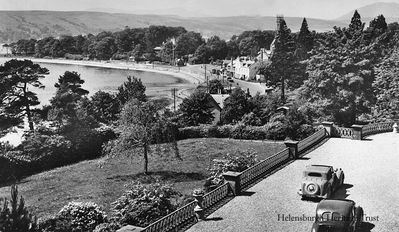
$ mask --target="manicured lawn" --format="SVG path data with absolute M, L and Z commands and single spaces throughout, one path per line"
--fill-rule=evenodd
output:
M 100 165 L 104 158 L 82 162 L 68 166 L 62 167 L 25 178 L 19 184 L 19 192 L 25 199 L 27 206 L 39 217 L 57 212 L 70 201 L 92 201 L 102 206 L 106 211 L 110 211 L 112 202 L 122 195 L 124 189 L 124 185 L 138 178 L 142 180 L 157 178 L 173 183 L 176 189 L 189 195 L 194 188 L 201 187 L 207 176 L 207 169 L 214 158 L 222 158 L 225 154 L 240 150 L 244 151 L 250 149 L 258 153 L 258 159 L 263 159 L 285 148 L 284 143 L 269 141 L 250 141 L 226 139 L 210 139 L 191 139 L 179 141 L 179 148 L 183 161 L 177 160 L 173 155 L 169 156 L 151 155 L 149 165 L 150 176 L 144 176 L 141 156 L 132 154 L 132 158 L 121 157 L 108 160 L 104 165 Z M 9 186 L 2 186 L 0 190 L 0 198 L 5 197 L 9 198 L 10 192 Z

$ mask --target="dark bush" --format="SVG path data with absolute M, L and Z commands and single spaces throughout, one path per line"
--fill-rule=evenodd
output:
M 25 206 L 24 200 L 21 196 L 18 200 L 18 189 L 16 185 L 11 185 L 11 197 L 9 202 L 6 198 L 4 201 L 0 198 L 0 231 L 5 232 L 32 232 L 36 231 L 37 227 L 37 222 L 36 217 L 31 215 Z
M 3 152 L 0 156 L 0 182 L 14 181 L 19 178 L 25 176 L 38 172 L 66 165 L 83 160 L 96 158 L 102 156 L 102 145 L 106 142 L 116 137 L 115 133 L 109 128 L 99 128 L 94 130 L 78 130 L 72 133 L 68 134 L 68 138 L 60 135 L 54 135 L 49 132 L 44 134 L 37 132 L 29 134 L 21 144 L 12 151 Z
M 286 138 L 287 134 L 287 125 L 279 121 L 274 121 L 276 122 L 271 122 L 266 124 L 267 132 L 268 132 L 267 137 L 268 139 L 277 140 L 283 140 Z

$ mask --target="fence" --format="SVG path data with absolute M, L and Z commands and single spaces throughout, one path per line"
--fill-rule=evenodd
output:
M 354 133 L 352 128 L 340 127 L 334 126 L 333 129 L 333 135 L 337 137 L 343 138 L 347 138 L 352 139 L 354 134 Z
M 389 132 L 393 130 L 393 126 L 396 122 L 390 122 L 372 123 L 363 126 L 361 125 L 353 125 L 351 128 L 341 127 L 336 126 L 331 123 L 326 123 L 327 127 L 330 127 L 331 136 L 334 137 L 346 138 L 351 139 L 357 139 L 359 140 L 367 136 L 374 134 L 380 133 Z
M 393 128 L 394 122 L 381 122 L 383 123 L 379 123 L 369 124 L 362 127 L 362 137 L 365 137 L 369 135 L 380 133 L 389 132 L 393 130 Z
M 326 130 L 323 128 L 322 128 L 310 136 L 302 140 L 298 143 L 298 152 L 301 153 L 312 147 L 326 137 Z
M 177 230 L 183 224 L 187 223 L 187 221 L 195 220 L 195 216 L 194 209 L 197 203 L 193 201 L 171 213 L 162 218 L 146 227 L 144 230 L 146 232 L 167 232 Z
M 287 148 L 270 157 L 243 171 L 241 174 L 240 184 L 241 188 L 245 188 L 246 187 L 263 175 L 284 161 L 288 160 L 289 156 L 289 149 Z
M 260 178 L 291 159 L 291 154 L 292 157 L 297 157 L 297 154 L 292 154 L 289 148 L 287 148 L 261 161 L 240 173 L 236 173 L 235 183 L 228 181 L 214 190 L 204 195 L 203 200 L 199 205 L 194 201 L 189 203 L 166 216 L 153 223 L 144 229 L 145 232 L 164 232 L 177 231 L 183 226 L 196 220 L 196 216 L 194 210 L 195 206 L 202 205 L 203 210 L 207 210 L 227 197 L 228 197 L 233 185 L 235 186 L 239 186 L 239 190 L 241 190 L 256 182 Z M 298 143 L 298 149 L 293 149 L 297 152 L 302 152 L 312 147 L 326 137 L 326 130 L 323 128 Z
M 191 202 L 153 223 L 144 229 L 144 232 L 160 232 L 179 231 L 180 228 L 188 223 L 192 222 L 196 220 L 196 216 L 194 212 L 194 209 L 197 204 L 195 201 Z M 204 195 L 203 202 L 203 207 L 205 210 L 208 209 L 217 203 L 226 198 L 229 194 L 229 189 L 230 187 L 228 183 L 224 183 L 224 184 L 220 186 L 212 191 Z

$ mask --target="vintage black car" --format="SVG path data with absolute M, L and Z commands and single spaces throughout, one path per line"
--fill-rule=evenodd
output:
M 344 181 L 344 173 L 342 169 L 335 169 L 331 166 L 325 165 L 309 165 L 303 172 L 302 182 L 298 194 L 304 198 L 330 198 L 335 191 L 341 186 L 343 185 Z
M 362 224 L 364 215 L 363 210 L 360 206 L 356 206 L 354 201 L 345 199 L 341 200 L 335 199 L 325 199 L 318 203 L 316 210 L 316 218 L 312 228 L 312 232 L 353 232 L 358 231 Z

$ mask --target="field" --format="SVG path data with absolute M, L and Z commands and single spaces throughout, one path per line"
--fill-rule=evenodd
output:
M 138 178 L 142 180 L 156 178 L 173 183 L 176 189 L 186 194 L 190 194 L 193 189 L 202 186 L 207 176 L 207 169 L 214 158 L 221 158 L 226 154 L 239 150 L 243 151 L 250 149 L 256 153 L 259 160 L 263 159 L 281 150 L 285 147 L 282 142 L 264 141 L 251 141 L 208 138 L 204 139 L 191 139 L 179 141 L 179 150 L 183 160 L 181 161 L 171 156 L 150 155 L 149 166 L 150 176 L 144 175 L 141 157 L 133 154 L 131 158 L 123 157 L 108 159 L 104 162 L 105 158 L 80 162 L 69 166 L 62 167 L 28 177 L 19 182 L 19 193 L 24 197 L 29 209 L 39 217 L 57 212 L 70 201 L 91 201 L 101 205 L 108 213 L 111 208 L 110 204 L 118 198 L 124 192 L 124 185 Z M 10 186 L 2 186 L 0 190 L 0 198 L 9 197 Z

